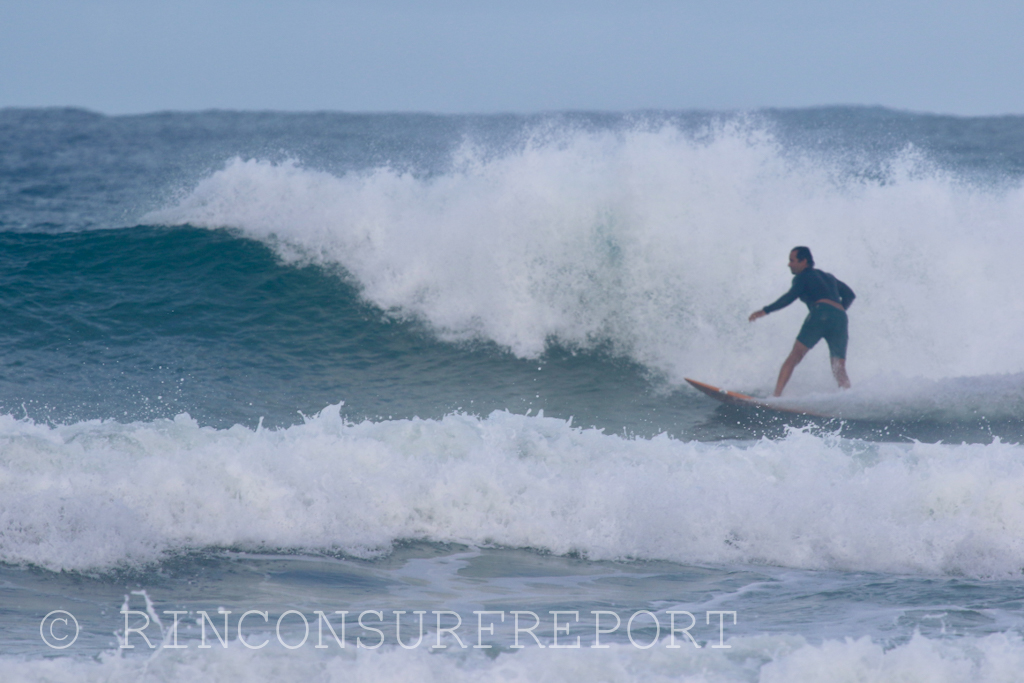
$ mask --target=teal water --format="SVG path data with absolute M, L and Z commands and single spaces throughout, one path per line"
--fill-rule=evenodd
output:
M 78 110 L 0 110 L 0 657 L 13 680 L 575 678 L 600 672 L 609 680 L 1002 680 L 1022 654 L 1020 573 L 1024 570 L 1024 361 L 1016 261 L 1024 216 L 1024 118 L 978 120 L 846 107 L 730 114 L 712 112 L 477 117 L 213 112 L 107 118 Z M 745 317 L 789 285 L 784 256 L 795 243 L 810 243 L 822 267 L 846 280 L 859 294 L 850 313 L 852 390 L 840 393 L 832 384 L 821 348 L 799 367 L 787 394 L 837 418 L 782 415 L 716 405 L 683 381 L 686 376 L 765 396 L 802 318 L 798 305 L 749 326 Z M 346 649 L 314 648 L 313 639 L 292 651 L 276 639 L 275 621 L 291 609 L 306 617 L 316 635 L 316 611 L 349 610 Z M 393 632 L 395 611 L 427 611 L 427 642 L 458 618 L 467 648 L 404 649 Z M 45 644 L 40 622 L 53 610 L 71 611 L 82 623 L 78 640 L 64 651 Z M 201 612 L 232 611 L 229 645 L 202 649 Z M 692 613 L 698 647 L 667 648 L 669 611 Z M 537 614 L 542 648 L 514 648 L 513 612 Z M 125 608 L 159 648 L 122 648 Z M 555 612 L 580 612 L 566 636 L 581 649 L 562 653 L 555 645 Z M 595 611 L 622 617 L 622 626 L 594 649 Z M 375 632 L 353 625 L 359 613 L 379 610 L 381 648 L 360 648 Z M 477 611 L 505 615 L 478 649 Z M 251 652 L 238 638 L 237 616 L 270 645 Z M 303 618 L 293 612 L 281 623 L 286 644 L 302 639 Z M 168 648 L 168 612 L 182 611 L 179 635 L 188 647 Z

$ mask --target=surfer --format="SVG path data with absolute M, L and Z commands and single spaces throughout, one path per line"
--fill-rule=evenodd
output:
M 830 274 L 814 268 L 814 260 L 808 247 L 801 246 L 790 250 L 788 267 L 794 276 L 790 290 L 776 301 L 749 315 L 750 322 L 788 306 L 798 298 L 808 305 L 809 313 L 802 326 L 792 350 L 780 369 L 774 396 L 779 397 L 790 378 L 795 367 L 818 341 L 824 338 L 829 348 L 832 372 L 839 386 L 843 388 L 850 388 L 850 382 L 845 369 L 845 359 L 848 340 L 848 322 L 846 312 L 855 298 L 854 292 L 845 284 Z

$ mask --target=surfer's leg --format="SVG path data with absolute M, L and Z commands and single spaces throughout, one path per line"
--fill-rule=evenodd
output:
M 848 321 L 845 312 L 833 310 L 828 312 L 833 319 L 825 337 L 829 348 L 832 372 L 839 386 L 848 389 L 851 385 L 845 369 L 845 359 L 848 342 Z
M 808 351 L 808 347 L 799 341 L 796 341 L 791 352 L 783 364 L 780 370 L 775 391 L 774 396 L 779 397 L 790 378 L 795 367 L 801 361 Z
M 845 358 L 831 357 L 831 366 L 833 374 L 838 384 L 841 388 L 848 389 L 852 386 L 845 369 Z

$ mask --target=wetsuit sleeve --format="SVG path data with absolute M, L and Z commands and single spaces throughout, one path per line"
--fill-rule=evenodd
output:
M 837 283 L 841 301 L 840 302 L 844 309 L 845 310 L 851 306 L 855 298 L 855 294 L 849 286 L 837 279 Z
M 767 314 L 782 309 L 794 302 L 801 294 L 803 287 L 804 279 L 799 276 L 793 277 L 793 282 L 790 290 L 774 302 L 766 306 L 762 310 Z

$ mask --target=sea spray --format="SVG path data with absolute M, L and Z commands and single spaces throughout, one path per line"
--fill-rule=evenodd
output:
M 1024 251 L 1024 188 L 1017 184 L 992 188 L 966 183 L 911 149 L 887 159 L 881 179 L 845 174 L 825 157 L 792 153 L 762 130 L 733 122 L 695 135 L 670 126 L 609 131 L 565 131 L 496 156 L 465 148 L 449 172 L 423 177 L 382 166 L 337 176 L 296 164 L 235 159 L 201 182 L 178 205 L 149 214 L 152 222 L 233 228 L 272 245 L 282 258 L 342 268 L 360 287 L 363 297 L 387 312 L 423 320 L 444 340 L 487 339 L 523 357 L 538 357 L 552 340 L 574 349 L 604 345 L 678 382 L 689 374 L 727 384 L 768 386 L 804 315 L 800 304 L 750 326 L 745 315 L 779 296 L 790 285 L 785 256 L 794 244 L 810 244 L 819 266 L 848 282 L 859 295 L 851 314 L 850 368 L 855 379 L 889 375 L 897 367 L 906 376 L 933 379 L 1024 371 L 1024 355 L 1019 344 L 1024 305 L 1005 295 L 1024 286 L 1012 255 Z M 829 386 L 827 363 L 808 362 L 811 370 L 796 379 L 812 388 Z M 999 302 L 997 316 L 979 303 Z

